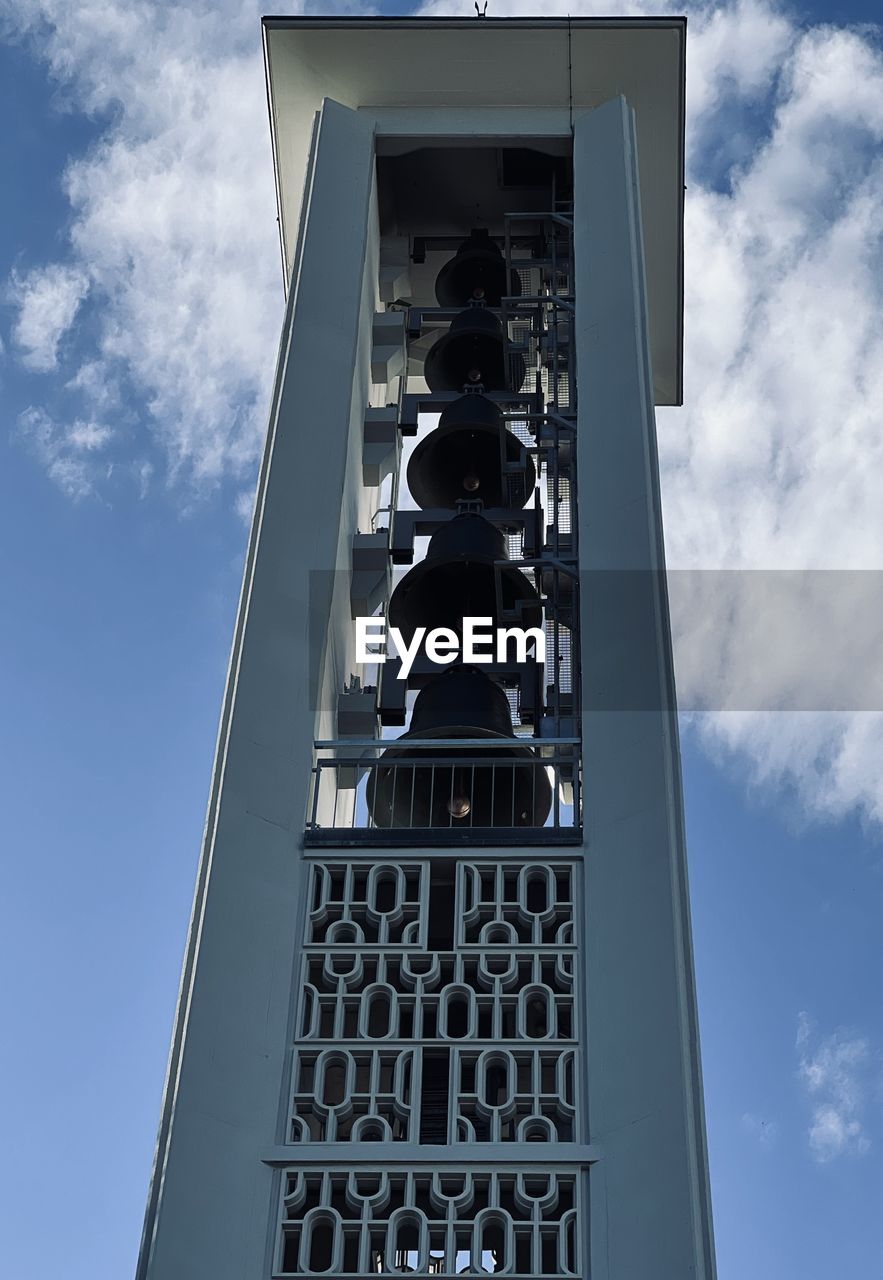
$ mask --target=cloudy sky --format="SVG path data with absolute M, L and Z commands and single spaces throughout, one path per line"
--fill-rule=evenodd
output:
M 7 197 L 0 211 L 0 385 L 3 395 L 0 490 L 6 617 L 0 637 L 2 823 L 7 885 L 3 956 L 7 1130 L 2 1196 L 4 1275 L 37 1280 L 51 1263 L 70 1280 L 116 1280 L 131 1273 L 136 1252 L 248 520 L 283 304 L 257 6 L 232 0 L 126 6 L 111 0 L 0 0 L 0 144 Z M 721 1280 L 809 1280 L 877 1275 L 883 1251 L 883 1013 L 880 1006 L 883 788 L 883 697 L 876 616 L 883 580 L 883 41 L 869 0 L 790 6 L 751 1 L 689 7 L 686 406 L 658 413 L 666 531 L 684 706 L 684 758 L 713 1189 Z M 491 2 L 489 13 L 606 13 L 610 4 Z M 417 12 L 472 13 L 470 0 L 418 8 Z M 317 4 L 309 10 L 370 12 L 369 6 Z M 618 12 L 663 12 L 662 6 L 623 6 Z

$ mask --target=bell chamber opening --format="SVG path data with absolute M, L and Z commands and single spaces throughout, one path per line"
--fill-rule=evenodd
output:
M 570 139 L 555 137 L 533 147 L 425 145 L 381 139 L 377 156 L 380 290 L 388 319 L 401 312 L 404 349 L 400 373 L 385 387 L 386 418 L 397 429 L 393 462 L 379 487 L 375 540 L 389 549 L 369 605 L 401 645 L 417 647 L 406 665 L 392 648 L 376 666 L 367 662 L 339 705 L 361 708 L 351 720 L 365 731 L 318 743 L 305 843 L 429 844 L 576 843 L 581 839 L 577 563 L 574 469 L 576 397 Z M 518 633 L 475 661 L 465 647 L 465 619 L 483 619 L 494 636 Z M 420 647 L 432 632 L 445 636 L 452 653 Z

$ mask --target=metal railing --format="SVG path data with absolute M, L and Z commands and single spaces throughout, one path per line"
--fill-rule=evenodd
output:
M 578 738 L 421 738 L 406 736 L 397 739 L 318 741 L 305 839 L 307 845 L 406 844 L 570 844 L 581 840 L 580 809 L 579 742 Z

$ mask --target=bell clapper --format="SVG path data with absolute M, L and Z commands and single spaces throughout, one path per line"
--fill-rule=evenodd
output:
M 455 820 L 469 816 L 472 808 L 471 796 L 469 792 L 469 788 L 464 779 L 464 771 L 458 769 L 453 772 L 451 780 L 451 793 L 446 805 L 447 812 Z
M 471 800 L 464 794 L 458 794 L 451 797 L 447 804 L 447 809 L 451 817 L 455 819 L 461 819 L 467 817 L 471 810 Z

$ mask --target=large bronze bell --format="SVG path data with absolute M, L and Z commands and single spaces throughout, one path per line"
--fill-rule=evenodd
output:
M 409 730 L 383 753 L 368 779 L 367 806 L 375 827 L 408 828 L 530 827 L 543 825 L 551 809 L 552 793 L 547 771 L 531 748 L 516 743 L 507 696 L 500 686 L 475 667 L 454 667 L 424 687 L 416 699 Z M 499 738 L 500 748 L 409 747 L 408 738 Z
M 389 599 L 388 625 L 398 628 L 406 640 L 410 641 L 418 627 L 434 628 L 447 627 L 459 633 L 464 617 L 491 617 L 493 627 L 503 626 L 508 621 L 497 608 L 494 562 L 508 559 L 504 534 L 481 515 L 467 513 L 456 516 L 439 528 L 431 538 L 426 557 L 403 578 Z M 511 615 L 520 603 L 516 625 L 527 628 L 542 626 L 542 608 L 538 594 L 525 575 L 511 564 L 500 567 L 503 612 Z
M 442 507 L 454 508 L 459 500 L 481 499 L 486 507 L 522 508 L 527 501 L 537 481 L 534 463 L 517 437 L 505 428 L 500 410 L 488 398 L 478 395 L 466 395 L 450 403 L 442 413 L 437 428 L 424 438 L 412 454 L 407 471 L 408 486 L 412 496 L 421 508 Z M 512 471 L 503 471 L 503 457 Z
M 503 333 L 500 319 L 486 307 L 468 307 L 455 317 L 447 331 L 433 343 L 426 354 L 423 373 L 431 392 L 460 391 L 467 387 L 481 385 L 486 391 L 503 391 L 509 388 L 509 373 L 507 369 Z M 523 356 L 517 354 L 511 358 L 513 390 L 519 390 L 524 380 L 525 366 Z
M 440 307 L 465 307 L 472 301 L 482 301 L 486 306 L 499 307 L 503 296 L 521 296 L 521 283 L 516 271 L 511 271 L 507 288 L 506 267 L 502 253 L 486 229 L 474 229 L 460 246 L 455 256 L 443 266 L 436 280 L 435 291 Z

